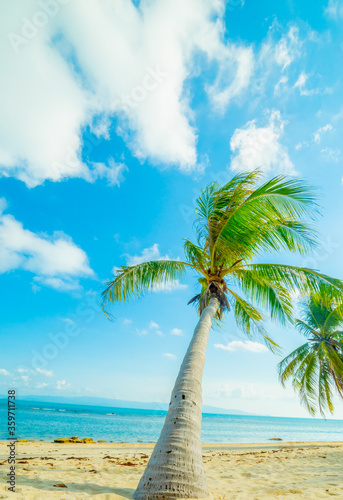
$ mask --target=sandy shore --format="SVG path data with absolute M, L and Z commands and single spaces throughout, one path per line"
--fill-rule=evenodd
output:
M 213 500 L 250 499 L 288 499 L 305 498 L 309 500 L 332 497 L 343 498 L 343 443 L 278 443 L 259 444 L 203 445 L 203 454 L 209 486 Z M 103 500 L 132 499 L 133 493 L 152 450 L 152 444 L 63 444 L 34 442 L 17 444 L 16 485 L 16 494 L 8 492 L 6 483 L 9 466 L 7 462 L 6 442 L 0 442 L 0 499 L 8 498 L 33 499 L 84 499 L 90 497 Z

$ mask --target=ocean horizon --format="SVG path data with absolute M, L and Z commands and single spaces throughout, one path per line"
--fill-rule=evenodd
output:
M 51 441 L 57 438 L 76 436 L 80 438 L 91 437 L 94 441 L 101 440 L 131 443 L 139 441 L 147 443 L 153 443 L 157 441 L 167 412 L 163 410 L 153 410 L 57 403 L 52 403 L 37 401 L 22 401 L 18 400 L 16 414 L 16 438 L 21 439 Z M 279 438 L 285 441 L 293 442 L 306 441 L 343 441 L 343 424 L 342 420 L 244 415 L 217 414 L 203 413 L 201 439 L 203 443 L 260 443 L 267 442 L 273 438 Z M 7 401 L 3 398 L 0 402 L 0 439 L 7 439 Z

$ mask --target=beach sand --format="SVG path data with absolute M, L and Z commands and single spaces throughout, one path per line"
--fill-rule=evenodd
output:
M 205 467 L 212 500 L 247 499 L 290 499 L 305 498 L 309 500 L 332 497 L 343 499 L 343 443 L 298 443 L 273 442 L 266 444 L 209 444 L 203 446 L 203 452 Z M 7 490 L 6 475 L 9 471 L 6 442 L 0 442 L 0 499 L 11 498 L 30 499 L 84 499 L 90 497 L 103 500 L 132 499 L 135 488 L 150 456 L 153 445 L 140 443 L 134 444 L 114 444 L 100 443 L 88 444 L 32 442 L 17 444 L 16 485 L 16 495 Z M 67 487 L 54 486 L 59 484 Z

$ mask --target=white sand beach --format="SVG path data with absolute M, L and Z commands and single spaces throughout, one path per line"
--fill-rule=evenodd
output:
M 343 498 L 343 443 L 333 442 L 293 443 L 274 442 L 265 444 L 207 444 L 203 446 L 203 454 L 210 492 L 213 500 L 246 499 L 252 500 L 273 499 L 316 499 L 334 497 Z M 8 491 L 6 483 L 8 470 L 6 442 L 0 442 L 0 499 L 15 498 L 28 500 L 37 499 L 84 499 L 90 497 L 103 500 L 132 499 L 135 488 L 154 446 L 150 444 L 72 443 L 63 444 L 40 442 L 17 443 L 16 486 L 16 495 Z

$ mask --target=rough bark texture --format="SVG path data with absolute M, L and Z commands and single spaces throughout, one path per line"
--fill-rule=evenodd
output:
M 151 500 L 189 498 L 208 498 L 208 488 L 204 470 L 200 437 L 201 433 L 202 405 L 202 378 L 211 323 L 218 306 L 218 301 L 214 296 L 204 310 L 195 329 L 194 334 L 180 369 L 171 397 L 168 413 L 161 434 L 134 495 L 134 500 Z

